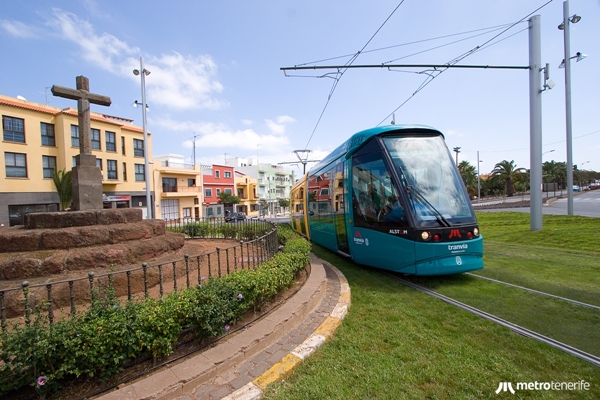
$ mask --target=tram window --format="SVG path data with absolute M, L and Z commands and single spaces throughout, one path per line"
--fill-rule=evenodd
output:
M 368 227 L 387 226 L 401 226 L 406 225 L 406 218 L 398 196 L 398 192 L 391 178 L 389 171 L 382 158 L 381 153 L 373 153 L 360 157 L 355 157 L 352 169 L 352 188 L 354 219 L 356 225 Z

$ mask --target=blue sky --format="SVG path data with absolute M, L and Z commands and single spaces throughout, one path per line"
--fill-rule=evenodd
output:
M 527 70 L 446 70 L 417 92 L 428 76 L 417 70 L 389 71 L 385 69 L 349 70 L 336 82 L 330 78 L 286 77 L 280 68 L 298 65 L 342 65 L 364 47 L 354 64 L 408 63 L 417 64 L 444 64 L 489 41 L 511 24 L 525 19 L 459 63 L 463 64 L 528 66 L 527 15 L 541 15 L 542 63 L 550 63 L 550 77 L 557 86 L 543 94 L 543 160 L 566 161 L 564 69 L 557 69 L 564 56 L 563 32 L 556 28 L 563 18 L 563 1 L 525 0 L 484 1 L 480 0 L 404 0 L 370 2 L 351 0 L 289 2 L 279 1 L 228 1 L 214 2 L 191 0 L 128 2 L 111 0 L 97 1 L 34 0 L 5 2 L 0 20 L 1 77 L 0 93 L 58 107 L 75 107 L 75 102 L 51 96 L 51 85 L 74 87 L 76 75 L 88 76 L 92 92 L 112 97 L 111 108 L 93 106 L 95 111 L 132 119 L 141 127 L 141 110 L 130 105 L 141 98 L 140 79 L 132 74 L 142 56 L 151 75 L 146 78 L 148 129 L 153 134 L 153 155 L 176 153 L 191 161 L 193 139 L 196 135 L 196 163 L 207 164 L 222 163 L 226 157 L 259 157 L 259 161 L 276 163 L 297 160 L 292 150 L 311 149 L 310 159 L 320 159 L 357 131 L 389 122 L 394 111 L 396 123 L 417 123 L 436 127 L 445 134 L 448 148 L 462 147 L 458 158 L 475 164 L 480 151 L 481 173 L 490 171 L 498 161 L 514 160 L 518 167 L 529 168 L 529 80 Z M 600 0 L 570 0 L 570 14 L 582 15 L 581 22 L 571 25 L 571 53 L 584 52 L 588 58 L 572 65 L 573 163 L 600 172 L 600 40 Z M 296 71 L 294 75 L 322 75 L 314 72 Z

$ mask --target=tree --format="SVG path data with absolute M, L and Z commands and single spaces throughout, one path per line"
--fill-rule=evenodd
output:
M 279 199 L 279 206 L 284 210 L 290 206 L 290 202 L 289 199 Z
M 522 168 L 517 168 L 513 160 L 510 161 L 504 160 L 495 165 L 494 169 L 491 172 L 492 175 L 497 177 L 505 182 L 506 193 L 507 197 L 512 197 L 514 194 L 514 182 L 521 180 L 522 175 L 526 169 Z
M 223 204 L 226 206 L 231 206 L 235 204 L 239 204 L 241 200 L 240 199 L 239 197 L 223 191 L 219 193 L 218 197 L 219 197 L 218 203 Z
M 562 184 L 566 179 L 566 164 L 563 162 L 555 162 L 553 159 L 552 161 L 543 162 L 542 168 L 543 176 L 543 180 L 547 183 L 560 183 L 562 188 Z
M 466 188 L 469 195 L 472 198 L 477 195 L 477 173 L 476 168 L 467 161 L 461 161 L 458 166 L 458 169 Z
M 53 172 L 53 182 L 58 195 L 61 208 L 61 210 L 66 210 L 70 205 L 73 197 L 72 190 L 72 171 L 58 170 L 54 169 Z

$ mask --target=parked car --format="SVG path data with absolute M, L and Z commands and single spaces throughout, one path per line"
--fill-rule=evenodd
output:
M 580 186 L 576 185 L 573 185 L 573 191 L 577 192 L 581 191 L 581 190 Z
M 242 221 L 246 220 L 246 216 L 244 213 L 238 212 L 228 214 L 225 218 L 225 221 L 228 222 L 235 222 Z

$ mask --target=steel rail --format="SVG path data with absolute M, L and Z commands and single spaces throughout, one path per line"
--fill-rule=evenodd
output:
M 447 303 L 472 313 L 500 325 L 508 328 L 517 334 L 537 340 L 584 360 L 600 368 L 600 357 L 588 353 L 558 341 L 525 328 L 468 305 L 443 295 L 435 291 L 411 282 L 389 273 L 383 273 L 402 283 L 412 288 L 437 298 Z
M 521 286 L 509 283 L 471 273 L 466 273 L 466 275 L 472 276 L 508 286 L 513 287 L 524 290 L 541 295 L 558 299 L 576 304 L 582 306 L 595 309 L 600 311 L 600 306 L 590 304 L 581 302 L 571 299 L 547 293 Z

